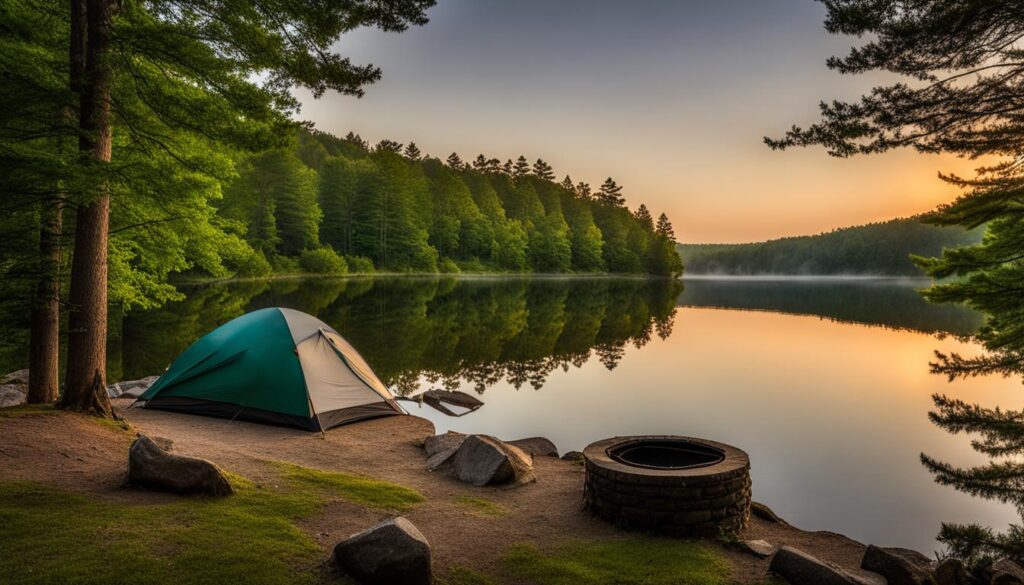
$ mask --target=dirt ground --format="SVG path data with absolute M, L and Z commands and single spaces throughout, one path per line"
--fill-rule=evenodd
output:
M 115 404 L 137 432 L 172 440 L 174 452 L 209 459 L 227 470 L 257 481 L 273 481 L 265 461 L 277 460 L 325 470 L 357 473 L 406 485 L 420 491 L 427 500 L 406 514 L 432 544 L 435 566 L 442 572 L 454 563 L 490 573 L 499 573 L 499 559 L 511 543 L 529 540 L 543 549 L 568 538 L 614 537 L 625 533 L 581 511 L 583 467 L 551 457 L 535 457 L 536 482 L 512 488 L 476 488 L 426 470 L 421 441 L 434 432 L 431 422 L 412 416 L 398 416 L 361 422 L 329 430 L 325 435 L 258 424 L 126 407 L 131 401 L 117 400 Z M 74 491 L 95 493 L 118 500 L 143 502 L 169 500 L 175 496 L 125 489 L 127 450 L 133 436 L 115 432 L 77 415 L 21 415 L 0 421 L 0 478 L 40 481 Z M 818 557 L 850 568 L 858 566 L 865 546 L 840 535 L 826 532 L 806 532 L 790 526 L 754 518 L 742 539 L 764 539 L 775 545 L 791 545 Z M 329 505 L 319 516 L 305 521 L 303 527 L 323 547 L 325 560 L 335 543 L 387 516 L 355 505 L 337 503 Z M 736 583 L 754 583 L 766 578 L 767 561 L 722 546 L 722 551 L 733 564 Z M 455 500 L 460 496 L 484 497 L 509 511 L 498 517 L 482 516 Z M 49 424 L 58 416 L 61 424 Z

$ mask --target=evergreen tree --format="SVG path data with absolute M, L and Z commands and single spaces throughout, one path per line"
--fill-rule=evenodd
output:
M 538 158 L 532 168 L 534 176 L 544 181 L 554 181 L 555 177 L 551 166 L 543 160 Z
M 403 148 L 402 144 L 389 139 L 383 139 L 374 147 L 375 152 L 390 152 L 398 154 L 402 152 Z
M 666 214 L 663 213 L 659 215 L 656 228 L 656 233 L 661 236 L 672 242 L 676 241 L 673 227 Z
M 502 173 L 507 176 L 512 176 L 514 172 L 513 160 L 509 159 L 502 165 L 501 169 Z
M 655 227 L 653 219 L 646 205 L 641 204 L 636 211 L 634 215 L 639 223 L 650 232 L 655 232 Z
M 404 153 L 406 158 L 412 161 L 420 161 L 422 158 L 422 154 L 420 150 L 414 142 L 410 142 L 406 147 Z
M 566 175 L 560 185 L 563 189 L 569 193 L 575 194 L 575 189 L 574 184 L 570 176 Z
M 488 160 L 483 154 L 479 154 L 473 161 L 472 166 L 475 170 L 482 172 L 486 171 L 488 164 Z
M 496 174 L 502 171 L 501 163 L 499 159 L 495 158 L 488 159 L 485 169 L 485 172 L 492 174 Z
M 447 165 L 454 170 L 459 171 L 464 170 L 465 166 L 462 160 L 457 153 L 453 152 L 446 158 Z
M 622 207 L 626 201 L 621 194 L 622 188 L 609 176 L 601 186 L 597 195 L 597 200 L 606 205 L 612 207 Z
M 512 177 L 518 179 L 525 177 L 530 173 L 530 166 L 525 156 L 520 155 L 513 166 Z
M 346 136 L 345 140 L 361 150 L 367 151 L 371 150 L 368 142 L 361 138 L 362 137 L 350 131 Z
M 1024 313 L 1019 284 L 1024 281 L 1024 262 L 1020 261 L 1024 231 L 1019 212 L 1024 198 L 1024 124 L 1019 105 L 1024 97 L 1024 69 L 1019 42 L 1024 16 L 1015 3 L 983 0 L 946 1 L 848 0 L 827 2 L 827 31 L 870 39 L 844 57 L 831 57 L 828 67 L 846 75 L 882 71 L 903 75 L 915 82 L 878 87 L 857 102 L 822 103 L 822 121 L 807 128 L 794 128 L 781 140 L 765 139 L 772 148 L 823 144 L 832 155 L 843 157 L 907 147 L 926 153 L 946 152 L 973 159 L 994 158 L 971 179 L 946 174 L 942 178 L 965 191 L 956 201 L 939 207 L 928 219 L 938 225 L 987 226 L 987 234 L 979 245 L 948 250 L 939 259 L 919 259 L 928 274 L 943 281 L 925 292 L 930 301 L 964 303 L 987 314 L 986 324 L 975 336 L 988 352 L 978 357 L 939 354 L 932 370 L 953 378 L 992 374 L 1024 376 Z M 1012 458 L 1024 453 L 1024 417 L 1021 413 L 986 409 L 938 396 L 932 420 L 946 430 L 981 434 L 972 447 L 993 459 L 988 465 L 963 470 L 922 455 L 923 462 L 939 482 L 973 494 L 1013 502 L 1024 515 L 1024 463 Z M 939 537 L 954 554 L 973 560 L 991 554 L 1024 560 L 1024 530 L 1017 524 L 1001 536 L 979 526 L 944 525 Z
M 592 201 L 592 192 L 589 183 L 579 182 L 576 186 L 575 190 L 577 197 L 585 201 Z

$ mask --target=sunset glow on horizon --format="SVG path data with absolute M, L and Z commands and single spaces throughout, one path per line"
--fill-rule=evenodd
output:
M 358 64 L 372 63 L 383 69 L 383 80 L 367 88 L 365 100 L 330 94 L 316 101 L 303 92 L 301 118 L 314 122 L 318 129 L 342 135 L 351 130 L 373 143 L 385 138 L 404 143 L 414 141 L 426 153 L 443 159 L 453 151 L 468 161 L 480 153 L 505 160 L 520 155 L 547 160 L 558 174 L 596 186 L 609 175 L 623 185 L 629 208 L 644 203 L 654 211 L 668 213 L 682 242 L 742 242 L 828 231 L 834 228 L 923 213 L 954 198 L 957 192 L 937 178 L 938 171 L 968 174 L 980 164 L 947 156 L 926 156 L 910 151 L 835 160 L 819 148 L 774 153 L 761 143 L 764 135 L 779 136 L 792 125 L 814 123 L 820 99 L 852 99 L 880 83 L 896 79 L 877 75 L 847 78 L 825 68 L 828 55 L 845 54 L 854 39 L 831 36 L 823 30 L 824 8 L 812 0 L 753 0 L 677 2 L 652 0 L 635 5 L 608 1 L 502 2 L 495 0 L 443 0 L 429 12 L 431 24 L 396 35 L 361 29 L 343 40 L 339 50 Z

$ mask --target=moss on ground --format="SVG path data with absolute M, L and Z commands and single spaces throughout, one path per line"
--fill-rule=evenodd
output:
M 20 405 L 0 408 L 0 419 L 9 418 L 16 418 L 31 415 L 56 415 L 62 413 L 52 404 L 22 404 Z
M 456 502 L 471 509 L 476 515 L 491 517 L 499 517 L 507 514 L 507 510 L 502 506 L 484 498 L 471 496 L 460 496 L 455 498 Z
M 354 474 L 326 471 L 308 468 L 288 463 L 275 461 L 270 463 L 282 473 L 283 477 L 295 484 L 305 488 L 321 490 L 355 504 L 374 509 L 403 512 L 426 500 L 419 492 L 401 485 Z
M 4 585 L 68 584 L 101 585 L 130 582 L 134 585 L 191 584 L 201 585 L 223 583 L 273 585 L 316 583 L 320 577 L 321 547 L 297 526 L 295 521 L 314 515 L 334 496 L 375 509 L 402 510 L 424 500 L 417 492 L 403 486 L 359 476 L 331 473 L 275 462 L 284 480 L 279 486 L 260 485 L 234 474 L 228 474 L 236 493 L 228 498 L 189 498 L 166 504 L 135 504 L 115 503 L 92 496 L 72 493 L 31 482 L 0 482 L 0 541 L 6 545 L 0 558 L 0 575 L 5 575 Z

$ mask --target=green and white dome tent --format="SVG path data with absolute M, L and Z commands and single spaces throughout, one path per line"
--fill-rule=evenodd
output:
M 311 315 L 287 308 L 266 308 L 243 315 L 219 327 L 190 345 L 139 399 L 148 408 L 297 427 L 311 431 L 321 431 L 357 420 L 405 413 L 390 391 L 353 347 L 335 330 Z

